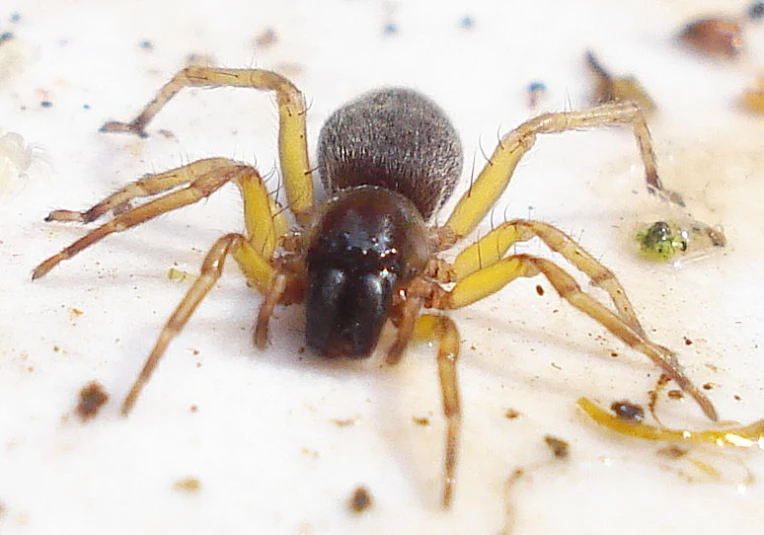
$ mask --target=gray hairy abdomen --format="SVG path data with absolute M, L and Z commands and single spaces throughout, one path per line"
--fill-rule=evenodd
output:
M 451 194 L 461 174 L 463 159 L 461 145 L 457 133 L 443 112 L 435 103 L 413 90 L 398 88 L 387 88 L 367 93 L 334 112 L 325 123 L 320 134 L 318 150 L 319 173 L 327 192 L 331 195 L 342 189 L 363 185 L 377 185 L 400 193 L 411 200 L 427 221 Z

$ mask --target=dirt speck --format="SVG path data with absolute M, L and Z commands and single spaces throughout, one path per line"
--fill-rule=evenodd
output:
M 412 416 L 412 421 L 417 425 L 425 427 L 430 425 L 430 419 L 427 417 L 422 417 Z
M 521 413 L 515 409 L 511 408 L 507 408 L 504 414 L 505 418 L 510 419 L 510 420 L 515 419 L 519 417 Z
M 278 43 L 278 36 L 275 30 L 271 27 L 267 27 L 261 32 L 256 36 L 254 42 L 257 47 L 262 48 L 267 48 L 272 46 Z
M 96 416 L 100 409 L 109 399 L 109 395 L 106 393 L 101 384 L 95 381 L 91 381 L 80 390 L 79 396 L 79 400 L 76 411 L 81 421 L 85 422 Z
M 373 506 L 373 499 L 368 489 L 364 486 L 358 486 L 354 491 L 349 501 L 348 506 L 349 510 L 353 513 L 358 514 L 365 512 Z
M 617 417 L 624 421 L 637 422 L 643 421 L 644 417 L 644 409 L 639 405 L 633 403 L 627 400 L 614 401 L 610 406 L 611 410 L 615 413 Z
M 551 451 L 555 458 L 560 459 L 567 459 L 569 455 L 569 446 L 568 442 L 564 440 L 547 434 L 544 438 L 544 441 Z

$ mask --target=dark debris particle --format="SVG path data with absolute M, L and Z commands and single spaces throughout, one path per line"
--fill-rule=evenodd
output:
M 679 35 L 679 39 L 685 44 L 702 54 L 719 59 L 731 59 L 739 55 L 743 49 L 743 43 L 742 28 L 736 19 L 709 18 L 695 21 L 687 25 Z
M 1 45 L 6 42 L 11 40 L 14 38 L 14 34 L 11 32 L 4 32 L 0 34 L 0 45 Z
M 101 384 L 93 380 L 80 390 L 79 396 L 79 400 L 76 411 L 80 419 L 84 422 L 89 420 L 96 416 L 101 407 L 108 401 L 109 396 L 104 390 Z
M 705 390 L 712 390 L 714 386 L 712 383 L 706 383 L 702 385 L 702 388 Z
M 671 399 L 683 399 L 684 395 L 684 394 L 681 390 L 675 389 L 673 389 L 667 392 L 667 396 Z
M 537 294 L 540 296 L 543 296 L 545 292 L 543 287 L 540 285 L 536 285 L 535 289 Z
M 544 438 L 545 443 L 550 449 L 555 458 L 562 459 L 568 458 L 569 454 L 569 446 L 568 442 L 556 437 L 547 434 Z
M 510 419 L 510 420 L 515 419 L 519 417 L 521 413 L 518 411 L 512 408 L 508 408 L 505 412 L 504 414 L 505 418 Z
M 275 45 L 278 41 L 278 36 L 274 28 L 270 27 L 266 27 L 261 33 L 256 36 L 255 41 L 255 45 L 262 48 L 269 47 Z
M 363 486 L 358 486 L 354 491 L 349 501 L 348 506 L 352 513 L 359 514 L 368 510 L 373 506 L 373 500 L 371 495 L 367 488 Z
M 40 102 L 40 106 L 44 108 L 49 108 L 53 106 L 53 103 L 50 101 L 45 100 Z
M 750 20 L 758 20 L 764 18 L 764 0 L 760 0 L 752 3 L 747 10 L 747 14 Z
M 83 109 L 87 110 L 91 110 L 89 109 L 91 108 L 89 104 L 85 103 L 84 105 L 83 103 Z
M 684 341 L 685 345 L 689 346 L 692 345 L 693 341 L 690 339 L 686 337 L 684 337 Z
M 622 420 L 632 422 L 642 422 L 644 418 L 644 410 L 642 407 L 627 400 L 614 401 L 610 406 L 611 410 L 616 414 L 616 416 Z

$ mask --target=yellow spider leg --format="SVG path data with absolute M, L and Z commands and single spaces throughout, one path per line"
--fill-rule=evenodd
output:
M 245 222 L 250 245 L 266 258 L 270 258 L 275 250 L 279 237 L 286 233 L 287 225 L 283 212 L 269 194 L 259 173 L 253 167 L 245 167 L 234 181 L 239 188 L 243 199 Z
M 452 272 L 454 276 L 454 282 L 462 280 L 471 274 L 483 268 L 488 267 L 501 260 L 512 245 L 518 242 L 527 241 L 537 236 L 552 250 L 560 254 L 589 277 L 594 284 L 604 289 L 610 296 L 620 316 L 636 331 L 644 336 L 644 331 L 622 286 L 613 273 L 599 262 L 569 236 L 555 227 L 543 222 L 524 220 L 512 220 L 501 225 L 473 244 L 461 251 L 452 264 Z
M 166 192 L 179 186 L 194 182 L 197 178 L 218 169 L 239 166 L 238 162 L 223 158 L 211 158 L 196 161 L 179 168 L 156 174 L 148 175 L 143 178 L 124 187 L 84 212 L 65 210 L 54 210 L 46 217 L 44 221 L 73 221 L 87 223 L 94 221 L 110 211 L 119 211 L 134 199 L 154 196 Z
M 444 508 L 450 508 L 456 479 L 456 468 L 461 427 L 461 416 L 460 399 L 456 366 L 459 354 L 460 340 L 457 328 L 453 321 L 446 316 L 430 314 L 426 314 L 419 317 L 413 331 L 413 340 L 419 342 L 438 342 L 438 354 L 437 358 L 439 377 L 443 399 L 443 405 L 447 426 L 444 464 L 442 504 Z
M 434 308 L 447 309 L 461 308 L 490 295 L 498 291 L 518 277 L 532 277 L 543 273 L 561 297 L 602 325 L 627 345 L 647 356 L 687 393 L 694 398 L 709 419 L 717 422 L 718 416 L 712 403 L 691 381 L 686 375 L 673 352 L 666 348 L 654 343 L 628 323 L 608 309 L 591 296 L 582 291 L 575 279 L 551 261 L 527 255 L 511 256 L 473 273 L 459 282 L 449 291 L 435 296 L 430 306 Z
M 185 87 L 237 87 L 276 91 L 280 120 L 279 133 L 279 150 L 281 171 L 283 175 L 289 207 L 295 214 L 300 224 L 306 224 L 309 212 L 313 206 L 313 185 L 308 155 L 305 116 L 306 110 L 304 97 L 294 84 L 284 77 L 272 71 L 256 69 L 228 69 L 209 67 L 189 67 L 180 71 L 166 84 L 160 90 L 157 95 L 131 123 L 109 122 L 100 129 L 105 132 L 127 132 L 145 136 L 145 127 L 166 103 Z
M 242 165 L 228 167 L 217 167 L 195 179 L 187 186 L 117 215 L 112 220 L 93 230 L 58 253 L 49 258 L 36 267 L 32 276 L 33 280 L 42 277 L 60 262 L 70 258 L 86 248 L 115 232 L 120 232 L 145 222 L 162 214 L 194 203 L 210 195 L 231 180 L 235 180 L 241 176 L 247 176 L 257 172 L 250 167 Z M 189 164 L 186 171 L 193 172 L 195 164 Z M 183 174 L 182 168 L 175 171 L 179 175 Z M 262 221 L 270 221 L 270 218 L 262 218 Z
M 163 328 L 157 340 L 138 377 L 131 388 L 123 403 L 122 414 L 126 416 L 130 413 L 140 393 L 152 375 L 159 361 L 164 354 L 169 344 L 185 326 L 193 313 L 210 290 L 221 277 L 226 257 L 230 254 L 234 256 L 242 270 L 248 278 L 266 276 L 258 273 L 261 268 L 258 264 L 267 263 L 257 252 L 249 246 L 244 236 L 233 232 L 218 239 L 208 252 L 202 265 L 199 276 L 175 310 Z M 271 275 L 274 268 L 270 268 Z M 263 284 L 262 279 L 258 283 Z
M 504 136 L 488 162 L 468 191 L 464 193 L 444 226 L 450 229 L 458 239 L 468 234 L 485 216 L 506 188 L 520 159 L 535 144 L 536 135 L 546 133 L 559 133 L 575 129 L 614 125 L 629 125 L 633 127 L 645 169 L 648 190 L 674 203 L 683 204 L 679 194 L 664 189 L 657 173 L 656 163 L 649 131 L 642 110 L 633 102 L 617 102 L 605 104 L 585 111 L 549 113 L 530 119 Z

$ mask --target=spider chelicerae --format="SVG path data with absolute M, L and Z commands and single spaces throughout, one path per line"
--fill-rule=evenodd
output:
M 264 295 L 254 330 L 254 344 L 261 349 L 267 345 L 269 321 L 277 305 L 304 304 L 306 343 L 314 352 L 327 357 L 367 358 L 375 351 L 383 327 L 389 320 L 397 329 L 395 339 L 385 355 L 387 364 L 397 364 L 412 340 L 432 341 L 438 345 L 437 362 L 447 424 L 442 497 L 443 507 L 450 507 L 454 490 L 461 421 L 457 368 L 460 342 L 457 327 L 443 311 L 464 307 L 498 291 L 517 278 L 544 275 L 562 298 L 608 329 L 625 344 L 644 354 L 696 401 L 711 420 L 718 419 L 712 403 L 685 374 L 673 351 L 648 339 L 621 284 L 613 274 L 564 232 L 547 223 L 523 219 L 507 220 L 461 251 L 451 263 L 437 255 L 453 247 L 474 230 L 505 190 L 520 159 L 532 147 L 538 134 L 609 125 L 632 126 L 645 169 L 647 189 L 668 201 L 681 204 L 681 196 L 664 188 L 659 180 L 649 131 L 639 106 L 629 102 L 611 103 L 587 110 L 544 114 L 529 120 L 503 136 L 492 155 L 442 226 L 427 223 L 453 192 L 462 170 L 462 151 L 458 136 L 442 110 L 426 97 L 409 89 L 389 88 L 372 91 L 340 108 L 324 123 L 318 145 L 318 173 L 330 199 L 319 207 L 314 204 L 313 170 L 308 157 L 305 99 L 294 83 L 269 70 L 190 67 L 178 72 L 131 123 L 108 122 L 101 131 L 133 133 L 145 137 L 145 127 L 168 101 L 185 87 L 243 87 L 276 92 L 279 111 L 279 160 L 288 209 L 295 222 L 290 230 L 285 211 L 269 193 L 255 167 L 225 158 L 204 159 L 133 182 L 84 212 L 55 210 L 45 220 L 89 223 L 112 211 L 113 218 L 37 266 L 32 279 L 41 278 L 59 263 L 106 237 L 207 197 L 229 182 L 237 185 L 243 198 L 245 233 L 228 233 L 217 240 L 206 255 L 198 277 L 163 328 L 152 351 L 123 404 L 122 412 L 127 416 L 169 345 L 222 274 L 224 262 L 231 255 L 251 284 Z M 567 271 L 546 258 L 509 252 L 512 244 L 538 238 L 609 294 L 613 307 L 606 306 L 584 291 Z M 154 198 L 132 208 L 132 201 Z

